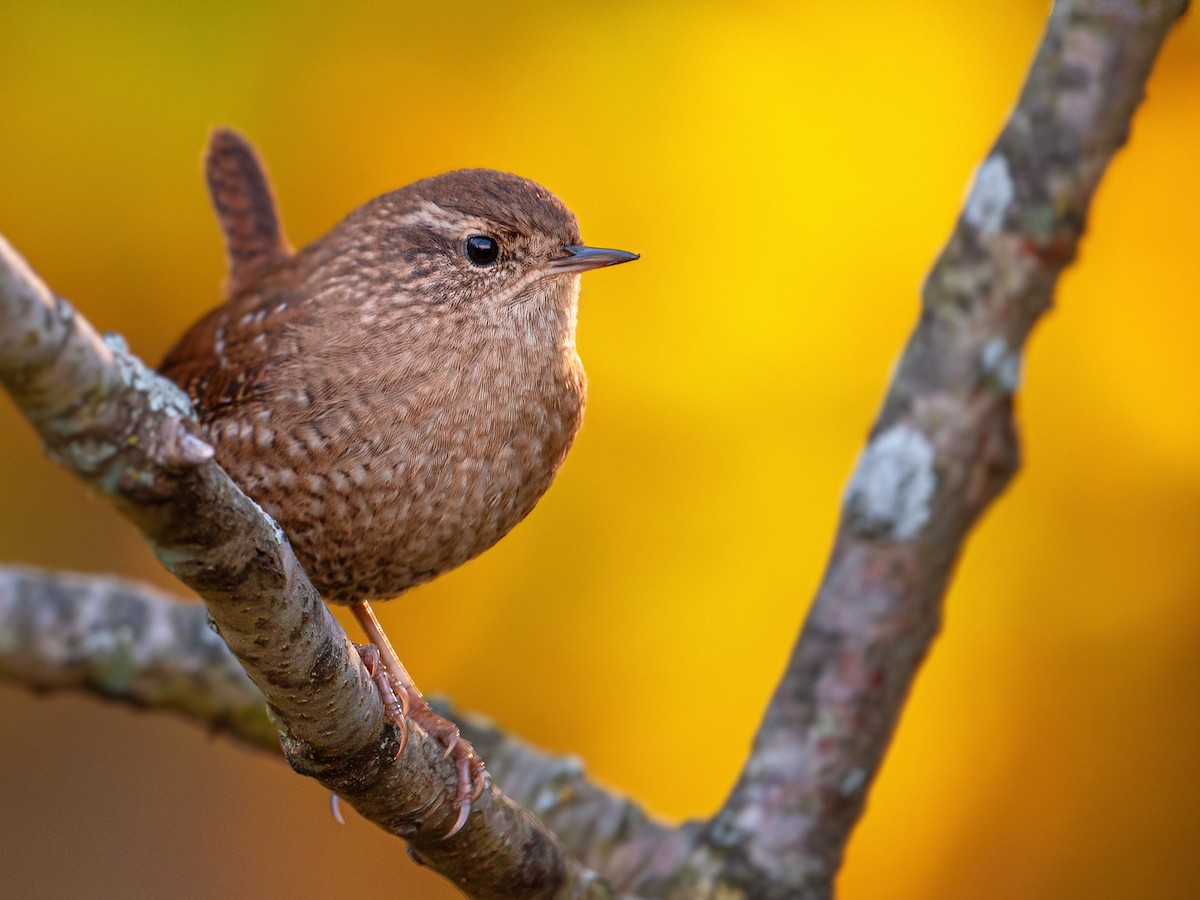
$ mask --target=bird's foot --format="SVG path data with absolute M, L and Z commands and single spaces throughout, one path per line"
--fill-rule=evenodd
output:
M 400 730 L 400 741 L 395 755 L 402 753 L 407 744 L 410 723 L 423 733 L 438 741 L 445 749 L 443 758 L 450 757 L 455 763 L 457 782 L 453 805 L 458 814 L 454 823 L 444 837 L 449 838 L 463 827 L 474 803 L 486 789 L 488 778 L 484 763 L 453 722 L 435 713 L 411 683 L 401 680 L 387 668 L 379 649 L 373 644 L 354 644 L 367 671 L 377 686 L 383 706 L 385 720 L 395 724 Z
M 458 812 L 457 819 L 445 837 L 450 837 L 462 828 L 471 810 L 473 802 L 477 801 L 487 787 L 488 777 L 483 760 L 474 750 L 470 742 L 461 736 L 459 729 L 453 722 L 435 713 L 423 698 L 418 697 L 411 710 L 410 717 L 414 724 L 445 747 L 443 758 L 449 757 L 454 761 L 457 774 L 457 784 L 453 805 Z

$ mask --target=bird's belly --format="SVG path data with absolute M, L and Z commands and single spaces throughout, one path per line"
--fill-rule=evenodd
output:
M 250 456 L 218 440 L 217 457 L 238 483 L 281 524 L 311 580 L 327 600 L 338 602 L 389 598 L 462 564 L 491 547 L 530 512 L 549 486 L 578 429 L 582 412 L 582 392 L 569 404 L 535 399 L 524 407 L 482 411 L 455 424 L 434 417 L 435 428 L 416 422 L 396 422 L 386 442 L 354 440 L 363 430 L 346 421 L 329 421 L 322 427 L 306 426 Z

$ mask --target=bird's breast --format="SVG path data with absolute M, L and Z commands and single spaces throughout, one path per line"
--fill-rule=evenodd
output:
M 394 596 L 484 552 L 523 519 L 549 487 L 581 424 L 586 392 L 585 377 L 572 342 L 540 346 L 532 342 L 459 342 L 452 353 L 427 352 L 421 359 L 380 356 L 373 364 L 306 366 L 307 377 L 286 377 L 288 395 L 275 396 L 257 412 L 257 421 L 214 425 L 219 459 L 250 494 L 280 522 L 317 587 L 328 599 L 342 602 Z

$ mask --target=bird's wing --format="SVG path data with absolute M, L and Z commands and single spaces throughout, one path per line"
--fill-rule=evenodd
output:
M 279 369 L 300 350 L 297 331 L 288 325 L 296 311 L 287 301 L 291 294 L 286 276 L 259 283 L 259 291 L 240 295 L 213 310 L 189 329 L 168 353 L 159 367 L 160 373 L 174 381 L 188 393 L 205 423 L 222 418 L 234 408 L 259 401 L 269 393 Z
M 252 145 L 241 135 L 231 129 L 217 128 L 211 134 L 205 161 L 206 178 L 211 198 L 225 237 L 230 269 L 226 295 L 233 296 L 292 255 L 278 219 L 274 200 L 265 170 Z

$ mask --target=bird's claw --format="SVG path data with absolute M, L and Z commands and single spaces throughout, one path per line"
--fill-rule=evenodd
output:
M 487 773 L 483 762 L 470 743 L 462 737 L 458 728 L 454 723 L 438 715 L 423 702 L 413 710 L 413 723 L 439 742 L 445 748 L 443 759 L 450 757 L 454 760 L 457 776 L 457 783 L 453 804 L 458 813 L 456 820 L 444 837 L 449 838 L 462 829 L 474 803 L 481 797 L 487 786 Z
M 401 730 L 397 757 L 408 744 L 410 724 L 439 742 L 444 748 L 442 759 L 453 758 L 457 775 L 457 783 L 453 804 L 458 813 L 456 821 L 443 838 L 448 838 L 459 832 L 465 824 L 474 802 L 482 796 L 488 784 L 488 776 L 483 762 L 470 743 L 462 737 L 458 728 L 453 722 L 436 714 L 418 693 L 415 702 L 406 685 L 398 684 L 388 675 L 377 647 L 373 644 L 355 645 L 364 665 L 379 691 L 386 720 L 396 725 Z

